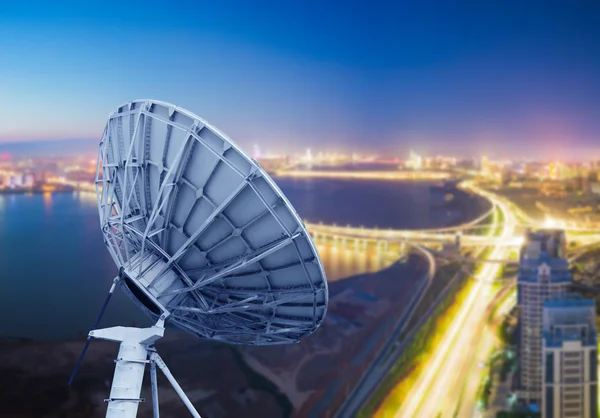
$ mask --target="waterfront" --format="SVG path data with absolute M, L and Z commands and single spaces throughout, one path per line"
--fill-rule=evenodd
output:
M 48 339 L 74 338 L 86 332 L 93 322 L 110 286 L 111 281 L 118 271 L 104 246 L 100 232 L 95 195 L 88 193 L 61 194 L 50 195 L 22 195 L 0 196 L 0 269 L 2 273 L 0 281 L 0 315 L 14 319 L 4 323 L 0 330 L 0 336 Z M 377 271 L 392 261 L 390 257 L 373 251 L 369 253 L 352 251 L 347 249 L 333 249 L 326 245 L 318 245 L 330 281 L 364 272 Z M 146 317 L 120 292 L 116 292 L 102 322 L 106 326 L 131 323 L 146 324 Z
M 67 339 L 85 335 L 96 317 L 117 270 L 104 246 L 100 232 L 95 193 L 61 193 L 60 194 L 0 195 L 0 315 L 11 320 L 5 321 L 0 329 L 0 336 L 39 339 Z M 448 222 L 443 211 L 429 209 L 430 202 L 429 183 L 318 180 L 312 179 L 277 179 L 278 183 L 304 219 L 319 219 L 331 223 L 402 228 L 415 228 L 435 226 Z M 317 243 L 330 282 L 362 273 L 378 271 L 395 261 L 390 254 L 333 247 Z M 102 326 L 138 324 L 147 324 L 145 316 L 120 292 L 116 292 L 103 320 Z

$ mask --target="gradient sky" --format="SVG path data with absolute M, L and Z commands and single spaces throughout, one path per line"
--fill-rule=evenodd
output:
M 405 154 L 409 148 L 428 153 L 440 152 L 559 156 L 577 153 L 600 158 L 600 3 L 588 1 L 564 7 L 548 2 L 466 2 L 459 6 L 438 2 L 398 2 L 270 1 L 169 1 L 74 2 L 64 1 L 52 8 L 47 2 L 0 2 L 0 142 L 71 138 L 96 139 L 101 134 L 107 115 L 122 103 L 139 98 L 155 98 L 186 107 L 222 129 L 244 148 L 258 143 L 263 150 L 346 148 L 360 151 L 371 150 Z

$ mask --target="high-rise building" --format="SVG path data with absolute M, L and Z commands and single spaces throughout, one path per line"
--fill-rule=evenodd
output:
M 9 187 L 16 188 L 20 188 L 23 184 L 23 175 L 21 174 L 14 174 L 9 177 Z
M 489 167 L 489 160 L 487 156 L 483 156 L 481 157 L 480 166 L 480 170 L 485 173 L 488 171 Z
M 520 309 L 519 318 L 519 380 L 517 384 L 517 393 L 520 399 L 527 403 L 539 406 L 542 398 L 542 307 L 545 300 L 556 299 L 569 292 L 571 283 L 571 276 L 568 266 L 568 261 L 564 259 L 565 247 L 564 231 L 552 230 L 548 231 L 528 232 L 520 254 L 520 266 L 518 274 L 518 283 L 517 302 Z
M 580 294 L 569 294 L 560 299 L 545 301 L 543 307 L 543 365 L 542 418 L 597 418 L 598 389 L 597 384 L 597 332 L 595 324 L 595 299 L 583 299 Z
M 35 182 L 35 178 L 33 174 L 27 174 L 23 176 L 23 185 L 26 187 L 30 188 L 34 186 Z
M 312 152 L 310 148 L 308 148 L 306 149 L 305 158 L 306 162 L 310 164 L 311 163 L 313 162 L 313 156 Z M 318 160 L 322 159 L 322 153 L 319 153 L 318 156 Z
M 406 163 L 407 168 L 412 168 L 410 169 L 418 170 L 422 169 L 423 165 L 423 157 L 411 150 L 409 154 L 409 158 L 407 162 Z

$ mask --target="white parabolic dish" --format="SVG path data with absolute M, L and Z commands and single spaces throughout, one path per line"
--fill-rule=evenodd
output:
M 294 342 L 315 331 L 324 319 L 328 300 L 326 276 L 312 240 L 299 216 L 268 174 L 225 135 L 194 114 L 170 104 L 151 100 L 137 100 L 121 106 L 110 116 L 100 143 L 97 173 L 97 189 L 101 227 L 108 250 L 119 268 L 123 290 L 153 319 L 167 314 L 167 321 L 201 337 L 233 343 L 256 345 Z

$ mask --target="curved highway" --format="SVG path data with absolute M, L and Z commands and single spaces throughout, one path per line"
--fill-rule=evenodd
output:
M 440 344 L 435 347 L 426 367 L 406 396 L 405 401 L 394 414 L 395 418 L 410 417 L 418 417 L 431 418 L 441 413 L 443 417 L 453 417 L 459 401 L 450 389 L 462 384 L 460 373 L 455 373 L 472 360 L 474 353 L 472 348 L 476 346 L 478 334 L 485 324 L 485 312 L 494 295 L 489 284 L 497 275 L 500 268 L 500 264 L 484 264 L 476 275 L 480 280 L 475 281 L 458 312 L 452 321 Z M 512 236 L 515 228 L 515 217 L 506 203 L 498 200 L 490 193 L 480 190 L 482 194 L 495 201 L 503 215 L 505 221 L 502 225 L 501 237 L 508 238 Z M 493 248 L 490 258 L 495 259 L 502 259 L 507 258 L 509 249 L 503 247 Z M 428 399 L 436 401 L 432 402 L 424 402 Z
M 481 263 L 474 282 L 440 343 L 435 348 L 427 362 L 427 366 L 410 389 L 403 404 L 391 414 L 383 407 L 383 416 L 432 418 L 437 417 L 474 417 L 476 391 L 479 384 L 477 377 L 481 372 L 473 365 L 480 361 L 485 361 L 494 339 L 487 333 L 483 336 L 487 309 L 497 292 L 489 285 L 497 276 L 502 264 L 510 260 L 509 256 L 511 249 L 522 245 L 523 238 L 515 235 L 516 228 L 521 226 L 534 227 L 550 227 L 528 216 L 509 200 L 465 182 L 462 186 L 490 200 L 492 210 L 474 220 L 454 227 L 412 231 L 372 229 L 305 223 L 312 234 L 344 238 L 394 242 L 415 245 L 414 241 L 433 242 L 447 242 L 455 237 L 448 233 L 482 227 L 477 225 L 497 209 L 502 213 L 504 220 L 501 224 L 494 215 L 487 235 L 461 235 L 461 244 L 477 246 L 480 250 L 491 247 L 491 253 L 485 261 L 472 258 L 467 261 Z M 404 327 L 406 314 L 399 322 L 394 333 L 336 415 L 340 417 L 354 416 L 361 406 L 394 363 L 398 349 L 397 341 Z M 579 237 L 579 241 L 590 247 L 598 243 L 598 235 Z M 431 251 L 422 246 L 415 246 L 430 259 L 430 266 L 436 266 Z M 571 226 L 569 231 L 591 231 L 587 228 Z M 414 310 L 415 304 L 409 310 L 409 316 Z

